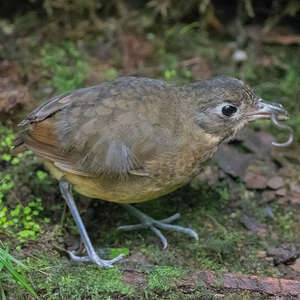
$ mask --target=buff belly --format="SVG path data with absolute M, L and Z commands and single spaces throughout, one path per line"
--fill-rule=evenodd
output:
M 63 171 L 55 166 L 53 162 L 49 161 L 43 161 L 53 177 L 59 180 L 63 179 L 66 180 L 72 184 L 74 189 L 79 193 L 87 197 L 100 199 L 112 202 L 123 203 L 135 203 L 142 202 L 154 199 L 167 194 L 177 189 L 186 184 L 190 180 L 186 180 L 182 182 L 177 182 L 158 180 L 149 177 L 131 176 L 126 179 L 107 179 L 100 177 L 95 178 L 93 177 L 86 177 Z

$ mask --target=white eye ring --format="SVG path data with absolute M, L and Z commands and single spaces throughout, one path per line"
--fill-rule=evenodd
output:
M 233 118 L 239 114 L 239 108 L 232 104 L 233 103 L 228 103 L 226 102 L 217 106 L 211 110 L 211 112 L 216 114 L 223 118 Z M 228 107 L 228 114 L 226 114 L 225 109 L 223 108 Z

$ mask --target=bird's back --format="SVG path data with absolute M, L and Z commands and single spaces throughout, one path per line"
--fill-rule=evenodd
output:
M 148 200 L 169 192 L 187 182 L 196 170 L 200 161 L 211 153 L 206 141 L 201 146 L 192 134 L 194 124 L 190 117 L 189 106 L 181 99 L 180 92 L 178 88 L 163 81 L 150 79 L 130 77 L 124 77 L 115 81 L 84 89 L 56 97 L 43 104 L 30 114 L 21 124 L 29 126 L 22 138 L 23 143 L 43 158 L 56 178 L 64 176 L 83 194 L 89 196 L 111 201 L 128 201 L 132 202 Z

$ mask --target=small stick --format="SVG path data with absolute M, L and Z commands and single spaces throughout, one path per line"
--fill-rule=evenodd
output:
M 277 127 L 281 129 L 285 129 L 289 131 L 290 133 L 289 139 L 286 142 L 282 143 L 272 142 L 272 145 L 278 147 L 286 147 L 290 145 L 293 142 L 294 138 L 294 132 L 292 128 L 287 125 L 279 123 L 276 117 L 278 116 L 274 113 L 273 113 L 271 117 L 272 123 Z

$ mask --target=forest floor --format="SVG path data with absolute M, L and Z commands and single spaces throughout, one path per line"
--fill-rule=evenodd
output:
M 0 240 L 9 247 L 11 253 L 26 265 L 26 269 L 18 269 L 42 299 L 271 299 L 275 295 L 293 299 L 300 296 L 300 221 L 299 217 L 300 199 L 300 106 L 297 96 L 300 91 L 300 52 L 299 37 L 288 31 L 283 34 L 278 30 L 264 36 L 260 27 L 249 26 L 242 29 L 248 43 L 240 45 L 231 38 L 210 35 L 184 25 L 166 28 L 159 34 L 121 34 L 115 35 L 94 33 L 80 37 L 69 34 L 53 36 L 51 26 L 32 31 L 30 24 L 36 21 L 21 18 L 15 23 L 1 21 L 3 31 L 0 35 L 0 109 L 1 124 L 0 129 Z M 30 152 L 15 156 L 10 154 L 11 142 L 17 130 L 16 123 L 41 102 L 59 93 L 113 79 L 123 74 L 159 78 L 180 83 L 221 75 L 242 78 L 266 100 L 282 103 L 291 113 L 291 119 L 287 123 L 295 129 L 295 142 L 288 148 L 275 148 L 270 144 L 274 140 L 285 141 L 286 133 L 273 127 L 269 121 L 261 121 L 242 131 L 234 141 L 221 147 L 212 161 L 192 183 L 162 198 L 136 206 L 156 219 L 163 219 L 177 212 L 182 216 L 175 224 L 193 228 L 199 235 L 199 242 L 171 231 L 167 233 L 169 245 L 164 251 L 159 240 L 148 231 L 134 232 L 122 232 L 115 230 L 118 226 L 135 223 L 135 219 L 129 216 L 116 204 L 86 198 L 75 194 L 79 209 L 94 245 L 100 249 L 102 257 L 113 257 L 120 253 L 126 253 L 126 258 L 112 269 L 100 269 L 94 265 L 71 264 L 66 251 L 80 248 L 81 244 L 76 226 L 59 193 L 57 183 L 37 158 Z M 32 299 L 31 294 L 7 275 L 0 278 L 7 299 Z

